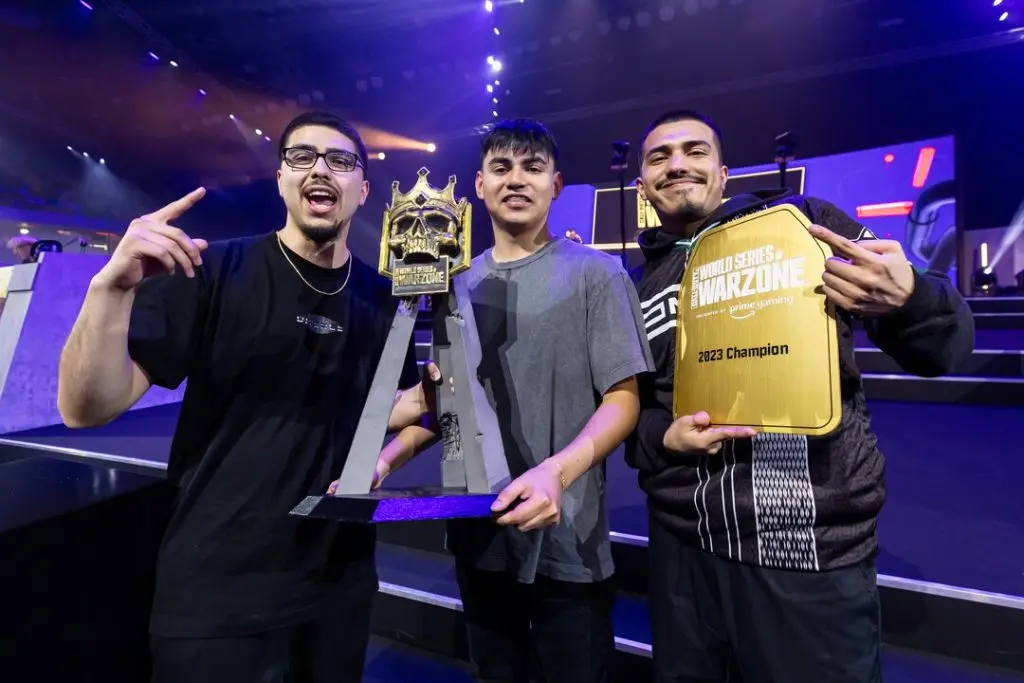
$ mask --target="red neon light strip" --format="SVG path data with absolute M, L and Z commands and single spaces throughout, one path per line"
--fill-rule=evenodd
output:
M 856 213 L 858 218 L 891 217 L 909 215 L 915 202 L 909 201 L 902 201 L 900 202 L 895 202 L 857 206 Z
M 922 188 L 926 181 L 930 172 L 937 150 L 933 147 L 923 147 L 919 153 L 913 176 L 912 184 L 914 188 Z

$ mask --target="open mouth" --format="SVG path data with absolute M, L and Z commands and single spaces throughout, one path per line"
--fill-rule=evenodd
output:
M 338 195 L 334 190 L 326 187 L 317 186 L 307 188 L 304 192 L 303 195 L 312 211 L 316 213 L 326 213 L 332 210 L 338 202 Z
M 521 208 L 527 206 L 532 203 L 528 196 L 513 194 L 505 197 L 502 201 L 503 204 L 513 208 Z

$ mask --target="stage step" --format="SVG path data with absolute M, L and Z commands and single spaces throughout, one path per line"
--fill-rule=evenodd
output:
M 1024 313 L 1024 297 L 1020 296 L 1012 297 L 968 297 L 967 301 L 973 313 Z
M 1024 330 L 976 329 L 974 349 L 1000 350 L 1024 350 Z M 856 347 L 875 347 L 874 343 L 869 339 L 865 331 L 859 326 L 854 326 L 854 340 Z
M 962 376 L 980 378 L 1024 378 L 1024 350 L 976 349 L 967 361 L 952 370 L 951 376 Z M 862 347 L 856 349 L 856 359 L 858 367 L 862 373 L 890 375 L 891 374 L 906 374 L 893 359 L 875 347 Z
M 1024 313 L 1016 312 L 988 312 L 984 313 L 974 313 L 975 328 L 978 330 L 1009 330 L 1024 331 Z
M 938 378 L 923 378 L 901 374 L 862 373 L 865 394 L 869 400 L 967 404 L 982 406 L 995 406 L 1018 407 L 1024 405 L 1024 378 L 992 378 L 969 376 L 949 376 Z
M 449 555 L 414 550 L 383 543 L 378 546 L 377 557 L 380 586 L 373 622 L 374 633 L 446 657 L 466 660 L 467 650 L 458 589 L 454 577 L 454 563 Z M 937 657 L 887 644 L 884 654 L 885 679 L 891 683 L 1005 683 L 1024 681 L 1024 674 L 1007 670 L 995 670 L 958 660 Z M 646 600 L 643 596 L 619 592 L 614 615 L 617 656 L 615 681 L 650 680 L 651 642 Z M 890 618 L 888 608 L 897 606 L 882 604 L 886 622 L 901 621 L 900 615 Z M 943 628 L 961 632 L 962 621 L 952 621 Z M 976 640 L 971 634 L 964 634 L 964 641 Z M 927 616 L 933 619 L 941 616 L 933 613 Z M 954 615 L 940 615 L 948 619 Z

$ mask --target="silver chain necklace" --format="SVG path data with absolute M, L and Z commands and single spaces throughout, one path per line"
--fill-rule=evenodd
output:
M 348 254 L 348 269 L 344 280 L 340 288 L 332 292 L 326 292 L 318 289 L 311 284 L 302 274 L 290 258 L 284 245 L 279 233 L 276 233 L 277 240 L 282 254 L 291 267 L 306 286 L 318 293 L 325 296 L 333 296 L 339 294 L 347 285 L 352 269 L 352 263 L 353 257 L 350 251 Z

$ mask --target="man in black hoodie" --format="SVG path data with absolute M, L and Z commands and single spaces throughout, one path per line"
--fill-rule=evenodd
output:
M 665 114 L 650 125 L 642 141 L 638 192 L 655 208 L 663 227 L 644 230 L 638 239 L 646 261 L 636 274 L 648 338 L 658 370 L 640 384 L 642 409 L 636 432 L 627 445 L 627 458 L 649 500 L 650 604 L 656 681 L 669 683 L 741 680 L 762 683 L 870 683 L 881 680 L 879 611 L 875 567 L 877 518 L 884 500 L 884 460 L 877 448 L 854 354 L 852 323 L 857 317 L 873 342 L 910 374 L 941 376 L 973 350 L 973 320 L 963 299 L 944 275 L 914 270 L 897 242 L 880 240 L 829 202 L 776 190 L 723 198 L 729 174 L 723 163 L 721 133 L 708 118 L 693 111 Z M 676 303 L 692 240 L 703 230 L 783 202 L 799 208 L 813 224 L 811 232 L 835 252 L 821 275 L 825 293 L 837 306 L 843 421 L 833 433 L 820 437 L 754 433 L 747 429 L 713 427 L 706 413 L 671 419 L 676 342 Z

